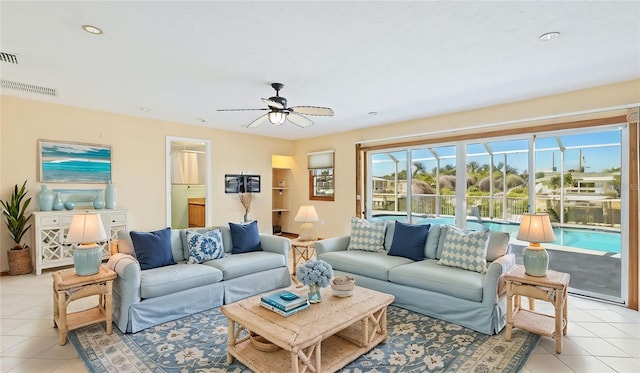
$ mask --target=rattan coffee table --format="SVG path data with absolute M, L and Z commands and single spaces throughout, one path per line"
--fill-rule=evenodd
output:
M 356 286 L 354 296 L 342 298 L 331 296 L 331 288 L 323 288 L 322 293 L 323 299 L 321 303 L 311 305 L 308 309 L 288 317 L 284 317 L 260 306 L 260 295 L 245 299 L 229 305 L 222 306 L 222 312 L 229 318 L 227 354 L 227 362 L 232 363 L 236 358 L 249 368 L 257 372 L 335 372 L 385 340 L 387 336 L 386 308 L 394 301 L 395 296 Z M 280 348 L 276 351 L 268 352 L 256 348 L 249 337 L 248 332 L 256 333 Z

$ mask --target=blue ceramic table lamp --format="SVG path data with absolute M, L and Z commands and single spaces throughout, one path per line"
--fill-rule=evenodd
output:
M 75 270 L 77 275 L 86 276 L 99 273 L 99 267 L 101 263 L 103 254 L 103 247 L 96 242 L 106 241 L 107 237 L 100 215 L 87 213 L 83 214 L 74 215 L 66 238 L 66 242 L 76 244 L 73 254 Z
M 529 241 L 531 245 L 523 250 L 523 260 L 525 268 L 526 275 L 541 277 L 546 276 L 549 261 L 548 252 L 539 244 L 546 242 L 553 242 L 556 238 L 552 228 L 548 213 L 535 213 L 533 214 L 524 214 L 522 218 L 517 236 L 517 240 Z

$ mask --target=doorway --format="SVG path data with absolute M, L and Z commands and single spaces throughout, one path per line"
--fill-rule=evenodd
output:
M 211 220 L 208 205 L 210 200 L 210 171 L 211 167 L 210 152 L 210 141 L 202 139 L 166 136 L 166 210 L 167 226 L 176 229 L 180 229 L 192 227 L 205 227 Z

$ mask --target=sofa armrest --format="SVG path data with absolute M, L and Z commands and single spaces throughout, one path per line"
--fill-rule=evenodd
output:
M 291 246 L 290 244 L 290 240 L 284 237 L 261 233 L 260 235 L 261 247 L 263 251 L 267 251 L 283 255 L 288 259 L 288 254 Z M 285 259 L 285 264 L 287 262 Z
M 317 255 L 328 252 L 339 251 L 345 251 L 349 244 L 350 240 L 350 236 L 342 236 L 340 237 L 330 238 L 316 241 L 314 245 Z
M 509 271 L 515 264 L 515 255 L 511 253 L 504 255 L 493 261 L 489 267 L 484 280 L 483 291 L 483 303 L 495 304 L 500 296 L 504 295 L 505 291 L 504 281 L 502 275 Z
M 107 263 L 107 267 L 117 272 L 117 277 L 114 282 L 115 288 L 121 299 L 122 303 L 128 305 L 140 302 L 141 298 L 140 294 L 141 278 L 141 271 L 139 263 L 133 256 L 123 253 L 116 253 L 110 257 Z

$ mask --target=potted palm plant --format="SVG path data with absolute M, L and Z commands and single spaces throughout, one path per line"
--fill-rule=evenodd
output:
M 29 247 L 21 244 L 22 238 L 31 226 L 29 222 L 31 214 L 27 215 L 26 212 L 32 198 L 25 199 L 27 194 L 26 187 L 26 180 L 19 189 L 17 183 L 12 193 L 11 198 L 7 201 L 0 201 L 2 209 L 2 213 L 10 235 L 16 245 L 7 251 L 9 266 L 9 274 L 14 275 L 31 273 L 33 269 Z

